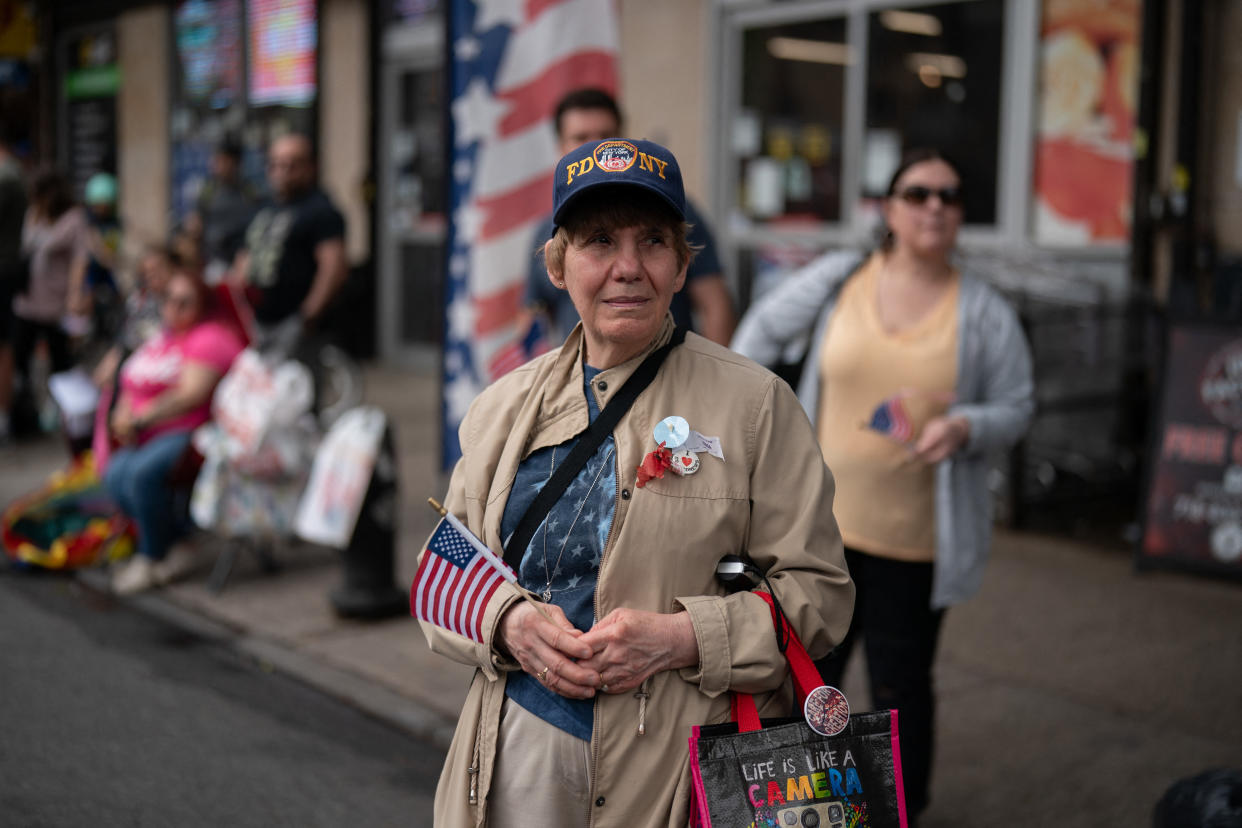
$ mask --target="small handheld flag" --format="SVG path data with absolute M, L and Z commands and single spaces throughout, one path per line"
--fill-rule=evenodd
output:
M 488 601 L 503 581 L 515 582 L 516 578 L 511 569 L 480 541 L 451 513 L 443 512 L 443 517 L 433 534 L 418 570 L 411 592 L 411 613 L 420 619 L 483 644 L 482 620 Z
M 863 426 L 877 432 L 901 444 L 906 444 L 913 435 L 913 429 L 911 421 L 902 402 L 901 395 L 895 395 L 882 401 L 874 410 L 869 421 Z

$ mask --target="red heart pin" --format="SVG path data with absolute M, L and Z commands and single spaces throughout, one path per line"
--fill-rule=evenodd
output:
M 692 464 L 693 460 L 690 456 L 682 456 L 681 460 L 684 466 L 688 467 Z

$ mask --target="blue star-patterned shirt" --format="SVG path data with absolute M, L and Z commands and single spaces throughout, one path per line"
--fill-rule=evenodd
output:
M 519 583 L 540 596 L 550 591 L 550 601 L 561 608 L 575 628 L 585 631 L 594 625 L 594 594 L 601 558 L 611 529 L 617 494 L 615 443 L 611 435 L 607 436 L 535 532 L 518 568 Z M 569 699 L 552 692 L 525 671 L 510 674 L 506 691 L 508 698 L 545 721 L 577 737 L 589 741 L 593 730 L 593 701 Z M 520 464 L 502 518 L 502 536 L 507 541 L 527 509 L 550 478 L 554 469 L 566 458 L 577 442 L 577 437 L 563 443 L 535 451 Z M 584 389 L 592 423 L 600 413 L 589 383 L 601 371 L 584 365 Z

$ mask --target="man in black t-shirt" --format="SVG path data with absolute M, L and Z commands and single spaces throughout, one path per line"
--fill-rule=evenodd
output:
M 288 135 L 275 141 L 269 150 L 268 177 L 273 196 L 271 203 L 263 206 L 248 225 L 243 248 L 234 263 L 233 276 L 243 284 L 254 309 L 258 331 L 257 346 L 263 351 L 284 357 L 295 353 L 307 327 L 314 326 L 343 285 L 348 275 L 344 244 L 345 220 L 326 194 L 317 187 L 311 145 L 304 135 Z

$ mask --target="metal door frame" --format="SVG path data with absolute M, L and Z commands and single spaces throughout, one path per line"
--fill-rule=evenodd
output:
M 401 339 L 401 317 L 402 299 L 401 245 L 409 241 L 442 242 L 446 233 L 412 230 L 404 234 L 394 231 L 387 220 L 395 208 L 394 177 L 391 173 L 391 136 L 397 131 L 401 89 L 400 78 L 406 71 L 439 68 L 443 65 L 443 26 L 438 20 L 413 26 L 393 28 L 383 34 L 379 72 L 379 138 L 376 149 L 377 210 L 376 214 L 377 264 L 379 311 L 379 354 L 384 361 L 404 366 L 433 368 L 439 365 L 439 345 L 430 343 L 407 343 Z

